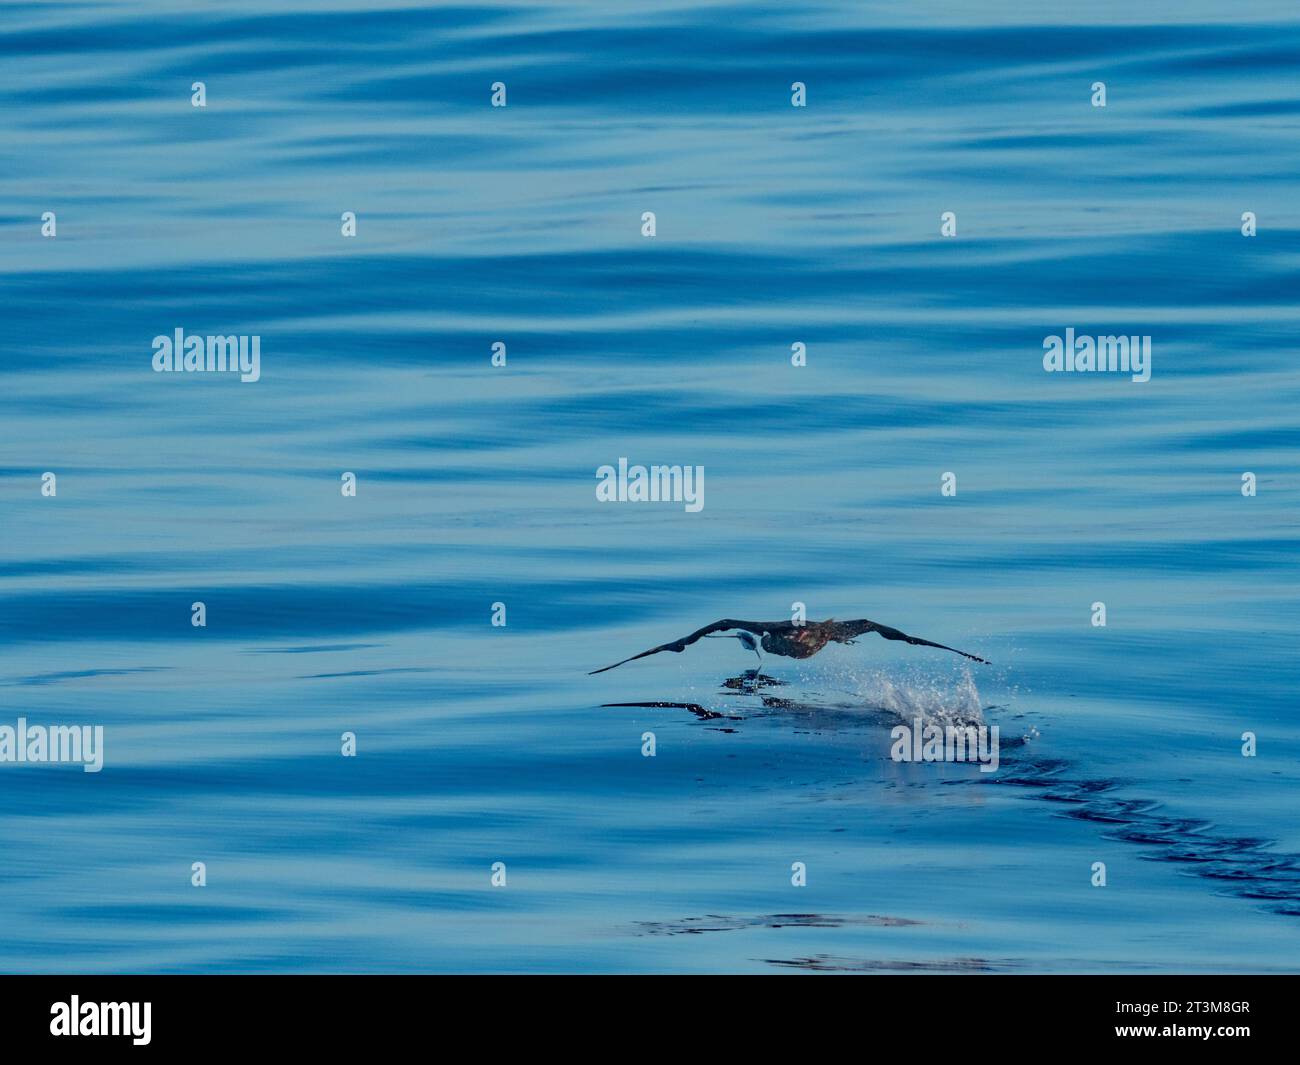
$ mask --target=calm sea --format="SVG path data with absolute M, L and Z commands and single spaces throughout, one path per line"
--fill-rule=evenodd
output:
M 1300 16 L 1289 2 L 1101 2 L 1045 13 L 1021 2 L 406 4 L 400 1 L 0 4 L 0 723 L 103 725 L 105 768 L 0 763 L 0 969 L 8 971 L 1271 971 L 1300 969 L 1297 320 L 1300 273 Z M 991 666 L 867 636 L 803 662 L 768 658 L 765 687 L 743 682 L 754 656 L 719 639 L 591 677 L 586 672 L 724 617 L 787 620 L 796 602 L 814 619 L 867 617 L 990 658 Z M 891 760 L 891 727 L 916 720 L 997 724 L 1003 741 L 999 770 Z M 261 337 L 261 378 L 152 372 L 152 339 L 175 331 Z M 1151 378 L 1043 372 L 1043 340 L 1065 332 L 1151 336 Z M 704 466 L 706 505 L 596 502 L 595 469 L 619 461 Z

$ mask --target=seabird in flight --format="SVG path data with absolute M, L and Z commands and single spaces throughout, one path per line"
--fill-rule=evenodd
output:
M 763 651 L 779 656 L 800 659 L 812 657 L 831 642 L 853 644 L 857 636 L 874 632 L 886 639 L 946 650 L 987 665 L 987 660 L 966 652 L 904 633 L 899 630 L 865 619 L 836 622 L 831 620 L 798 624 L 792 621 L 762 622 L 722 619 L 677 640 L 653 648 L 588 674 L 595 675 L 634 660 L 666 651 L 678 653 L 702 638 L 737 638 L 746 649 L 756 652 L 761 667 Z

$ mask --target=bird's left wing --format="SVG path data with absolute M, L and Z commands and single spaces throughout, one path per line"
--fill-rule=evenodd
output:
M 963 651 L 907 634 L 894 628 L 865 619 L 859 619 L 834 623 L 835 631 L 834 639 L 841 640 L 852 638 L 865 633 L 874 632 L 889 640 L 906 642 L 913 645 L 927 646 L 945 650 L 958 654 L 983 664 L 989 664 L 986 660 Z
M 655 647 L 601 669 L 593 671 L 587 675 L 593 675 L 604 672 L 631 661 L 666 651 L 680 653 L 688 646 L 713 633 L 735 629 L 742 629 L 760 636 L 764 632 L 771 632 L 775 626 L 770 623 L 753 622 L 730 619 L 721 619 L 677 640 Z

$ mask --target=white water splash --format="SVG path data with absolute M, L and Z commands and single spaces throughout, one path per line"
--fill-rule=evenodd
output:
M 869 673 L 847 672 L 835 679 L 844 685 L 843 691 L 852 697 L 853 704 L 865 711 L 890 713 L 909 725 L 919 718 L 923 724 L 944 727 L 948 725 L 984 725 L 981 697 L 970 671 L 963 670 L 960 676 L 938 678 L 931 676 L 890 674 L 883 671 L 873 671 Z
M 876 692 L 875 698 L 881 708 L 895 714 L 908 723 L 920 718 L 923 724 L 943 727 L 949 725 L 984 725 L 981 700 L 974 680 L 966 670 L 955 684 L 929 679 L 923 681 L 911 680 L 896 680 L 883 673 L 876 674 L 867 687 L 875 686 Z

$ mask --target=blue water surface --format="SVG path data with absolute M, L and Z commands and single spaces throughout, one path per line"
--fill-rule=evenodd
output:
M 416 3 L 165 2 L 0 4 L 0 722 L 103 724 L 105 767 L 0 764 L 0 971 L 974 971 L 1294 971 L 1300 968 L 1297 321 L 1300 317 L 1300 15 L 1292 2 L 1009 3 Z M 723 617 L 786 620 L 797 602 L 815 619 L 868 617 L 991 659 L 992 666 L 868 636 L 805 661 L 767 660 L 768 688 L 737 681 L 754 656 L 720 639 L 588 677 L 589 671 Z M 916 719 L 997 723 L 1004 741 L 1000 769 L 892 761 L 890 728 Z M 1152 378 L 1043 372 L 1043 338 L 1065 332 L 1152 336 Z M 261 336 L 261 378 L 152 372 L 153 337 L 187 333 Z M 706 505 L 596 502 L 595 470 L 618 461 L 704 466 Z

